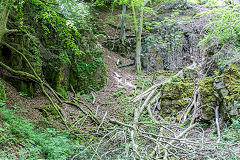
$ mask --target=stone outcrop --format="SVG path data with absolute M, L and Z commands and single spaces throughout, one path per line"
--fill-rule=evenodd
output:
M 192 63 L 194 59 L 200 56 L 200 51 L 198 45 L 198 43 L 202 35 L 202 30 L 204 26 L 208 22 L 203 18 L 194 18 L 195 14 L 204 9 L 200 8 L 196 5 L 188 5 L 180 1 L 175 2 L 170 2 L 159 8 L 157 16 L 150 21 L 146 22 L 144 26 L 145 30 L 143 41 L 142 50 L 142 58 L 143 68 L 149 72 L 157 71 L 162 70 L 174 70 L 182 68 L 187 65 Z
M 80 54 L 76 55 L 69 45 L 66 45 L 66 39 L 70 37 L 61 36 L 57 30 L 48 23 L 40 18 L 36 22 L 36 13 L 32 14 L 28 14 L 29 10 L 36 12 L 41 11 L 41 7 L 32 3 L 24 3 L 23 11 L 24 21 L 27 27 L 31 28 L 31 36 L 30 36 L 24 32 L 20 32 L 17 34 L 12 34 L 5 37 L 3 40 L 24 54 L 35 70 L 40 77 L 49 83 L 52 87 L 54 89 L 65 97 L 72 86 L 76 92 L 84 93 L 99 89 L 105 85 L 106 81 L 106 70 L 103 58 L 103 51 L 99 50 L 96 43 L 96 38 L 91 30 L 85 29 L 79 29 L 80 36 L 73 33 L 69 33 L 72 37 L 74 42 L 80 51 L 85 52 Z M 33 74 L 29 66 L 23 58 L 19 54 L 3 45 L 0 48 L 0 61 L 12 68 L 18 71 L 24 71 Z M 9 82 L 20 92 L 28 93 L 28 96 L 33 97 L 38 85 L 37 84 L 27 79 L 14 76 L 5 71 L 4 69 L 0 68 L 0 76 L 4 79 Z M 13 12 L 9 19 L 11 23 L 8 28 L 19 28 Z M 42 27 L 42 21 L 44 21 L 44 25 L 48 27 L 49 32 L 46 34 L 46 28 Z M 58 16 L 62 18 L 62 14 Z M 69 32 L 72 32 L 70 28 Z
M 199 94 L 199 98 L 197 115 L 197 119 L 204 122 L 209 121 L 215 118 L 215 111 L 216 106 L 219 106 L 219 113 L 222 119 L 228 120 L 231 118 L 236 118 L 240 117 L 240 98 L 239 91 L 240 93 L 239 68 L 235 65 L 234 65 L 223 74 L 217 75 L 214 77 L 205 77 L 199 81 L 199 89 L 198 87 Z M 194 83 L 196 79 L 194 78 L 197 74 L 197 72 L 189 71 L 193 74 L 189 74 L 187 70 L 183 70 L 183 74 L 180 76 L 171 80 L 171 82 L 164 85 L 161 89 L 161 97 L 157 106 L 159 113 L 162 117 L 171 117 L 173 116 L 179 120 L 181 116 L 181 114 L 192 101 L 193 97 L 194 90 L 197 84 Z

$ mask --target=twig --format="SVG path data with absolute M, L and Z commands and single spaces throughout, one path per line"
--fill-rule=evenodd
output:
M 196 97 L 196 102 L 194 103 L 194 107 L 193 111 L 194 109 L 192 116 L 191 123 L 190 121 L 190 126 L 193 125 L 195 120 L 198 107 L 199 99 L 200 95 L 198 91 L 197 90 Z
M 71 132 L 75 126 L 84 118 L 87 116 L 82 117 L 81 119 L 77 120 L 79 116 L 78 116 L 73 124 L 70 129 L 71 129 Z
M 93 97 L 92 105 L 93 104 L 95 104 L 96 99 L 92 91 L 91 94 Z
M 194 105 L 195 105 L 196 101 L 197 94 L 198 92 L 197 93 L 199 86 L 196 86 L 193 94 L 193 100 L 191 104 L 191 105 L 186 107 L 186 111 L 183 117 L 183 124 L 185 122 L 189 113 Z
M 120 125 L 126 127 L 133 129 L 135 129 L 133 126 L 126 124 L 116 120 L 110 119 L 109 122 L 111 123 Z
M 72 85 L 70 83 L 70 87 L 72 91 L 74 94 L 74 98 L 76 98 L 76 94 L 77 95 Z
M 219 106 L 216 106 L 215 110 L 215 114 L 216 126 L 217 130 L 218 138 L 217 142 L 220 142 L 221 135 L 220 132 L 219 120 L 219 116 L 218 109 L 219 111 Z
M 180 139 L 181 138 L 192 129 L 196 126 L 198 125 L 196 124 L 190 126 L 180 134 L 178 134 L 180 135 L 176 137 L 176 139 Z M 167 160 L 168 154 L 168 150 L 169 146 L 173 144 L 176 140 L 172 140 L 169 144 L 167 144 L 164 150 L 164 158 L 162 159 Z
M 99 107 L 99 104 L 96 108 L 95 116 L 97 116 Z
M 97 134 L 99 130 L 105 119 L 107 115 L 108 111 L 106 111 L 102 120 L 99 126 L 98 125 Z
M 135 142 L 134 137 L 134 130 L 131 130 L 130 134 L 131 132 L 131 137 L 133 148 L 133 152 L 134 150 L 135 155 L 141 159 L 141 157 L 138 151 L 138 146 Z
M 64 101 L 64 103 L 72 105 L 78 108 L 79 110 L 80 108 L 80 111 L 86 115 L 89 115 L 90 119 L 92 119 L 95 123 L 99 125 L 100 123 L 96 116 L 94 116 L 94 115 L 90 113 L 90 114 L 82 109 L 79 105 L 80 104 L 75 103 L 77 102 Z
M 183 69 L 182 70 L 178 72 L 178 73 L 173 76 L 166 79 L 164 81 L 154 85 L 145 91 L 141 94 L 136 97 L 131 101 L 136 102 L 142 99 L 150 93 L 151 93 L 152 90 L 156 89 L 161 86 L 167 83 L 171 82 L 172 78 L 179 76 L 183 74 Z M 192 62 L 194 63 L 189 66 L 185 68 L 184 69 L 193 69 L 198 67 L 196 63 L 194 62 Z

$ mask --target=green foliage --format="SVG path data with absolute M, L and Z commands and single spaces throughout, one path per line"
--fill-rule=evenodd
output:
M 84 94 L 80 96 L 88 102 L 92 102 L 94 98 L 92 94 Z
M 145 90 L 152 86 L 152 81 L 145 76 L 140 75 L 139 74 L 138 79 L 139 80 L 135 81 L 135 85 L 140 89 L 144 89 Z
M 35 18 L 36 22 L 42 23 L 41 24 L 45 34 L 47 35 L 50 34 L 51 31 L 49 27 L 48 28 L 49 23 L 51 25 L 51 29 L 52 27 L 57 34 L 58 32 L 59 37 L 62 38 L 67 47 L 71 48 L 71 49 L 75 54 L 80 55 L 78 54 L 83 54 L 83 51 L 80 51 L 75 41 L 74 37 L 72 33 L 72 30 L 74 30 L 76 35 L 80 37 L 81 36 L 80 34 L 72 24 L 73 23 L 68 22 L 65 18 L 60 17 L 55 11 L 49 8 L 44 8 Z
M 22 97 L 24 97 L 28 95 L 28 94 L 23 92 L 19 92 L 19 95 Z
M 125 93 L 121 90 L 117 90 L 113 95 L 113 97 L 117 98 L 123 95 Z
M 0 127 L 0 144 L 4 150 L 8 150 L 9 147 L 16 146 L 20 144 L 23 146 L 21 149 L 17 150 L 17 152 L 11 156 L 3 151 L 0 152 L 1 157 L 7 157 L 13 159 L 18 156 L 22 159 L 55 159 L 64 160 L 71 156 L 76 148 L 76 143 L 68 137 L 68 132 L 64 131 L 65 132 L 60 132 L 54 129 L 48 128 L 44 130 L 43 128 L 37 128 L 29 121 L 21 117 L 21 114 L 3 107 L 4 108 L 0 108 L 0 112 L 1 116 L 0 118 L 4 125 Z
M 226 129 L 225 130 L 223 136 L 223 138 L 225 141 L 237 143 L 238 142 L 240 142 L 240 118 L 236 119 L 232 119 L 232 124 Z
M 154 36 L 150 36 L 145 40 L 147 44 L 152 44 L 155 46 L 157 46 L 157 51 L 159 46 L 160 45 L 167 50 L 171 51 L 171 48 L 168 46 L 173 45 L 182 46 L 181 39 L 183 33 L 181 30 L 177 30 L 176 27 L 177 25 L 181 23 L 182 22 L 177 21 L 174 19 L 170 19 L 166 17 L 161 21 L 159 22 L 155 21 L 151 22 L 146 22 L 145 24 L 147 32 L 151 32 L 152 29 L 161 27 L 162 32 L 166 34 L 162 35 L 160 35 L 156 37 Z M 171 32 L 169 32 L 170 29 L 174 30 Z
M 73 65 L 73 70 L 70 76 L 70 82 L 74 88 L 76 90 L 81 92 L 81 94 L 88 93 L 93 90 L 97 90 L 104 86 L 106 82 L 106 74 L 107 74 L 104 61 L 102 57 L 103 51 L 104 50 L 92 50 L 88 52 L 86 52 L 86 55 L 82 56 L 81 55 Z
M 89 61 L 89 58 L 86 62 L 82 61 L 78 62 L 77 67 L 76 65 L 76 70 L 79 75 L 81 76 L 82 73 L 87 73 L 89 75 L 93 75 L 91 74 L 96 73 L 96 70 L 100 67 L 104 65 L 104 61 L 103 60 L 99 55 L 101 55 L 103 52 L 103 50 L 97 50 L 95 51 L 91 51 L 86 54 L 90 55 L 94 55 L 92 56 L 95 57 L 92 61 Z
M 115 1 L 116 2 L 118 1 L 116 0 L 94 0 L 94 3 L 91 5 L 96 6 L 100 6 L 109 5 L 113 5 Z
M 1 107 L 5 106 L 6 102 L 7 101 L 1 100 L 0 101 L 0 107 Z
M 222 45 L 225 44 L 233 44 L 237 47 L 239 48 L 240 46 L 240 13 L 239 6 L 229 6 L 225 7 L 214 9 L 204 13 L 204 15 L 208 15 L 212 18 L 209 20 L 209 24 L 205 27 L 208 33 L 207 34 L 200 42 L 199 45 L 204 47 L 208 47 L 212 46 L 217 43 Z
M 208 0 L 206 4 L 203 5 L 206 7 L 211 8 L 215 7 L 219 5 L 221 5 L 221 1 L 220 4 L 218 0 Z
M 54 89 L 59 91 L 65 96 L 65 92 L 69 87 L 69 83 L 78 91 L 84 88 L 85 91 L 90 89 L 85 89 L 87 85 L 93 88 L 101 88 L 105 83 L 99 82 L 104 79 L 106 74 L 102 55 L 103 51 L 97 50 L 96 39 L 93 33 L 98 31 L 98 25 L 91 15 L 89 5 L 75 0 L 69 0 L 49 1 L 59 4 L 57 5 L 50 5 L 40 0 L 25 0 L 16 3 L 15 9 L 15 13 L 18 13 L 17 16 L 18 21 L 15 25 L 19 26 L 19 29 L 23 35 L 23 44 L 21 47 L 25 51 L 26 50 L 27 57 L 39 75 L 44 74 L 48 82 Z
M 5 101 L 6 99 L 5 87 L 3 85 L 0 79 L 0 99 L 1 101 Z
M 82 49 L 79 49 L 79 45 L 76 37 L 81 38 L 81 34 L 80 34 L 79 30 L 83 29 L 92 31 L 91 23 L 89 23 L 92 18 L 89 11 L 89 7 L 83 3 L 78 2 L 75 0 L 65 1 L 67 0 L 62 0 L 57 2 L 57 6 L 52 5 L 48 5 L 40 0 L 28 0 L 17 3 L 16 7 L 18 15 L 17 15 L 21 30 L 27 33 L 35 26 L 30 27 L 24 23 L 24 11 L 26 4 L 37 6 L 37 11 L 35 7 L 33 12 L 30 7 L 26 9 L 36 16 L 33 17 L 38 24 L 40 24 L 44 33 L 43 37 L 46 37 L 51 34 L 57 34 L 60 39 L 65 50 L 71 49 L 71 51 L 78 55 L 85 53 Z

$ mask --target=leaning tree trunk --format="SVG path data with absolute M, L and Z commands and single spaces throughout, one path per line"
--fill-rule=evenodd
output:
M 7 27 L 8 18 L 12 7 L 14 3 L 17 0 L 0 0 L 0 42 L 2 42 L 3 38 L 3 36 L 7 33 L 14 31 L 17 31 L 15 30 L 8 30 Z

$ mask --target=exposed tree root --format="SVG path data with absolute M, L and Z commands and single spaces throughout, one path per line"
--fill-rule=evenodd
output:
M 39 79 L 38 79 L 34 76 L 33 75 L 26 72 L 13 70 L 13 69 L 1 62 L 0 61 L 0 66 L 2 67 L 14 75 L 26 78 L 31 80 L 35 82 L 40 85 L 40 86 L 42 90 L 42 91 L 47 98 L 48 98 L 52 105 L 58 113 L 65 125 L 68 129 L 69 129 L 63 115 L 59 106 L 55 103 L 54 103 L 52 99 L 46 91 L 44 87 L 44 84 L 46 85 L 46 83 L 43 83 L 39 82 Z M 52 87 L 51 90 L 53 91 Z
M 65 126 L 66 126 L 68 130 L 69 128 L 64 117 L 63 112 L 62 114 L 61 109 L 58 104 L 54 103 L 54 102 L 47 92 L 46 91 L 44 87 L 44 83 L 48 88 L 52 88 L 50 86 L 43 82 L 43 81 L 37 74 L 35 70 L 32 66 L 31 64 L 25 56 L 25 55 L 13 47 L 8 44 L 4 42 L 0 42 L 17 53 L 21 56 L 23 57 L 23 58 L 26 62 L 32 71 L 33 73 L 33 75 L 30 75 L 32 74 L 21 71 L 16 71 L 1 62 L 0 63 L 1 66 L 12 73 L 16 75 L 25 77 L 34 81 L 38 83 L 41 87 L 42 91 L 47 98 L 48 98 L 52 105 L 55 109 L 61 118 Z M 51 89 L 49 90 L 53 91 L 54 95 L 56 95 L 56 93 Z

